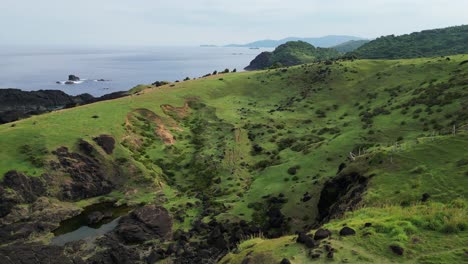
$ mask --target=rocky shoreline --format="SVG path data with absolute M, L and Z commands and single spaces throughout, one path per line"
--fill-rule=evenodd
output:
M 41 114 L 60 109 L 73 107 L 101 101 L 110 100 L 126 96 L 129 94 L 124 91 L 107 94 L 100 97 L 95 97 L 87 93 L 75 96 L 69 95 L 62 91 L 56 90 L 23 91 L 19 89 L 8 88 L 10 89 L 0 89 L 0 124 L 9 123 L 35 115 Z

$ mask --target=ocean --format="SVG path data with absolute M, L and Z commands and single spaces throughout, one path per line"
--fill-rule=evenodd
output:
M 161 47 L 100 49 L 80 48 L 9 48 L 0 48 L 0 88 L 16 88 L 28 91 L 46 89 L 61 90 L 72 95 L 88 93 L 94 96 L 99 96 L 117 91 L 126 91 L 139 84 L 147 84 L 157 81 L 171 81 L 182 80 L 187 77 L 191 78 L 198 77 L 214 71 L 221 71 L 227 68 L 242 71 L 245 66 L 261 52 L 269 49 L 258 49 L 223 47 Z M 70 74 L 78 76 L 83 80 L 75 84 L 64 84 Z

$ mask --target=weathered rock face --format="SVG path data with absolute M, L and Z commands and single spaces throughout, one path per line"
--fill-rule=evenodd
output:
M 100 135 L 100 136 L 93 139 L 107 154 L 112 154 L 115 146 L 115 140 L 112 136 L 108 135 Z
M 15 206 L 8 215 L 0 219 L 0 245 L 6 243 L 25 241 L 29 239 L 31 236 L 39 234 L 45 234 L 58 227 L 60 222 L 66 219 L 76 215 L 82 210 L 78 208 L 70 205 L 62 204 L 55 200 L 51 201 L 48 197 L 39 197 L 34 203 L 27 205 Z
M 124 242 L 129 244 L 142 242 L 148 240 L 158 238 L 164 240 L 170 239 L 172 232 L 172 220 L 168 212 L 165 208 L 154 205 L 149 205 L 144 207 L 136 209 L 129 215 L 121 219 L 115 233 L 119 234 L 118 235 Z
M 21 203 L 31 203 L 35 201 L 38 197 L 45 194 L 47 189 L 45 183 L 41 178 L 37 178 L 29 177 L 23 174 L 16 171 L 11 171 L 6 173 L 2 183 L 0 187 L 0 217 L 3 217 L 9 214 L 14 205 Z
M 20 264 L 33 263 L 40 264 L 44 263 L 51 264 L 86 264 L 81 258 L 75 257 L 69 257 L 64 254 L 63 248 L 56 246 L 51 246 L 35 243 L 33 244 L 15 244 L 9 245 L 5 247 L 0 247 L 0 259 L 2 264 Z
M 17 89 L 0 89 L 0 124 L 11 122 L 28 117 L 32 115 L 36 115 L 52 111 L 58 109 L 65 108 L 101 101 L 119 98 L 127 95 L 127 92 L 116 92 L 97 98 L 94 97 L 89 94 L 85 94 L 74 96 L 69 95 L 59 90 L 24 91 Z
M 325 183 L 320 195 L 320 199 L 318 205 L 319 214 L 317 219 L 319 223 L 323 223 L 336 216 L 338 216 L 349 210 L 353 209 L 361 200 L 361 194 L 365 191 L 369 179 L 355 172 L 341 174 Z
M 106 194 L 111 192 L 115 186 L 108 175 L 117 172 L 105 167 L 98 159 L 91 156 L 84 155 L 77 153 L 69 152 L 67 147 L 62 147 L 53 152 L 57 157 L 59 162 L 58 163 L 52 163 L 52 166 L 63 171 L 71 176 L 72 180 L 73 181 L 64 183 L 62 186 L 61 198 L 65 200 L 79 200 Z M 80 147 L 85 146 L 86 152 L 92 152 L 92 146 L 84 144 L 81 141 Z
M 271 65 L 270 60 L 272 53 L 270 52 L 262 52 L 248 65 L 250 66 L 245 67 L 245 70 L 254 70 L 263 69 L 268 67 Z

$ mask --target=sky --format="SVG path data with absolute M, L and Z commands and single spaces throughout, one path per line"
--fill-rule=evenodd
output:
M 456 25 L 468 24 L 468 0 L 229 0 L 78 0 L 0 0 L 0 44 L 24 46 L 32 45 L 109 46 L 185 46 L 190 45 L 244 43 L 262 39 L 279 39 L 287 37 L 318 37 L 328 35 L 350 35 L 371 38 L 392 34 L 399 35 L 427 29 L 438 28 Z

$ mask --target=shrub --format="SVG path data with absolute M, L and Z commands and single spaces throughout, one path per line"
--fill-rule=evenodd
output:
M 417 166 L 411 170 L 409 171 L 413 174 L 420 174 L 426 171 L 428 169 L 423 165 L 419 166 Z
M 292 175 L 296 175 L 297 174 L 297 170 L 301 167 L 297 165 L 292 167 L 291 167 L 287 170 L 288 174 Z

